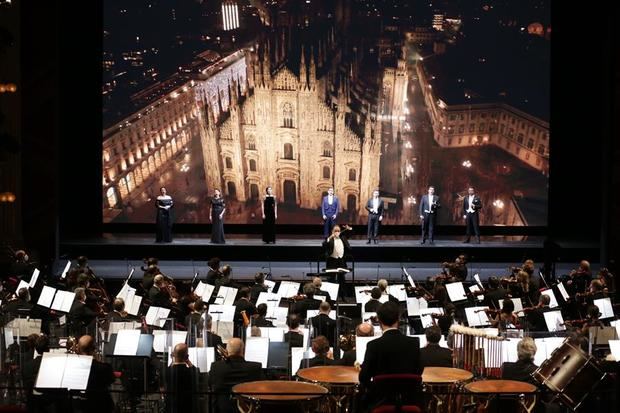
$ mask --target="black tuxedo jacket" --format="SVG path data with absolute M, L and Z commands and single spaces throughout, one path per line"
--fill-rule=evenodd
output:
M 314 337 L 321 335 L 327 338 L 331 347 L 335 346 L 336 325 L 336 321 L 332 319 L 326 314 L 318 314 L 318 315 L 310 319 L 314 330 Z
M 531 373 L 533 373 L 538 367 L 531 361 L 523 361 L 521 360 L 516 362 L 503 362 L 501 370 L 502 370 L 502 374 L 501 378 L 507 380 L 512 380 L 528 382 L 537 386 L 537 382 L 531 377 Z
M 420 362 L 420 352 L 419 339 L 415 337 L 410 337 L 403 335 L 399 330 L 388 330 L 380 337 L 368 343 L 367 348 L 361 370 L 359 375 L 360 383 L 368 388 L 373 377 L 380 374 L 396 374 L 401 373 L 422 374 L 422 368 Z
M 472 204 L 472 208 L 476 214 L 482 207 L 482 205 L 480 197 L 478 195 L 474 195 L 474 198 Z M 463 215 L 465 215 L 470 206 L 469 203 L 469 195 L 465 195 L 463 202 Z
M 384 208 L 384 202 L 382 198 L 379 198 L 378 201 L 379 201 L 378 206 L 378 211 L 377 215 L 380 216 L 384 215 L 383 214 Z M 367 201 L 366 207 L 365 207 L 369 213 L 370 213 L 373 208 L 373 200 L 372 198 Z
M 323 242 L 323 246 L 326 250 L 327 256 L 331 256 L 333 252 L 334 248 L 334 238 L 332 238 L 328 240 L 330 241 L 325 241 Z M 345 255 L 350 252 L 351 248 L 350 244 L 346 236 L 341 235 L 340 238 L 342 240 L 344 248 L 344 253 Z
M 433 215 L 436 214 L 437 209 L 440 208 L 440 204 L 439 197 L 438 195 L 433 195 L 431 200 L 429 200 L 429 196 L 430 195 L 426 194 L 422 196 L 419 207 L 419 215 L 423 216 L 426 210 L 427 211 L 433 211 Z M 435 208 L 430 208 L 433 203 L 435 204 Z
M 453 366 L 452 357 L 452 350 L 442 347 L 437 344 L 433 344 L 429 343 L 426 347 L 420 349 L 420 361 L 423 370 L 426 367 L 446 367 L 450 368 Z
M 217 411 L 221 413 L 227 413 L 236 411 L 234 402 L 230 397 L 230 392 L 233 386 L 242 383 L 260 380 L 262 379 L 262 368 L 260 363 L 256 362 L 249 362 L 240 357 L 232 357 L 228 360 L 216 361 L 212 363 L 209 375 L 209 381 L 212 391 L 221 393 L 216 395 L 216 401 Z

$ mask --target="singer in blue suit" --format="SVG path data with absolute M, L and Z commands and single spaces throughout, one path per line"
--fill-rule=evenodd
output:
M 333 188 L 328 188 L 328 195 L 324 197 L 321 205 L 322 217 L 324 221 L 324 238 L 326 238 L 330 235 L 331 231 L 335 224 L 340 207 L 338 197 L 334 195 L 334 191 Z

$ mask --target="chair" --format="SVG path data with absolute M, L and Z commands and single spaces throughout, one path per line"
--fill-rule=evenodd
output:
M 382 399 L 377 407 L 373 411 L 373 413 L 400 412 L 398 411 L 409 412 L 413 412 L 420 411 L 419 407 L 412 404 L 420 399 L 422 387 L 422 376 L 415 374 L 402 373 L 400 374 L 383 374 L 372 377 L 372 393 L 382 395 Z M 375 410 L 381 408 L 389 410 Z

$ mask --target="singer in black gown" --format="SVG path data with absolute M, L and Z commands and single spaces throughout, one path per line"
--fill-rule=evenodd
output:
M 263 234 L 262 238 L 263 242 L 268 243 L 272 242 L 275 244 L 276 240 L 275 227 L 275 222 L 277 218 L 277 202 L 273 194 L 273 191 L 271 187 L 266 187 L 266 195 L 263 201 L 262 207 L 263 227 Z
M 210 217 L 212 224 L 211 243 L 224 244 L 225 242 L 223 222 L 223 217 L 226 209 L 224 200 L 221 196 L 221 192 L 217 188 L 214 192 L 214 195 L 211 200 Z
M 166 187 L 160 188 L 161 195 L 157 197 L 156 202 L 157 213 L 156 218 L 156 242 L 172 242 L 172 225 L 173 221 L 172 213 L 173 199 L 167 194 Z

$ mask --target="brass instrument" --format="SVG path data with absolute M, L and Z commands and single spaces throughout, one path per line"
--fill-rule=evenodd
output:
M 344 334 L 339 336 L 339 346 L 341 350 L 346 351 L 350 351 L 356 348 L 356 335 L 354 334 Z
M 249 326 L 250 325 L 250 321 L 245 310 L 242 310 L 240 313 L 242 317 L 243 321 L 243 327 L 245 328 Z

